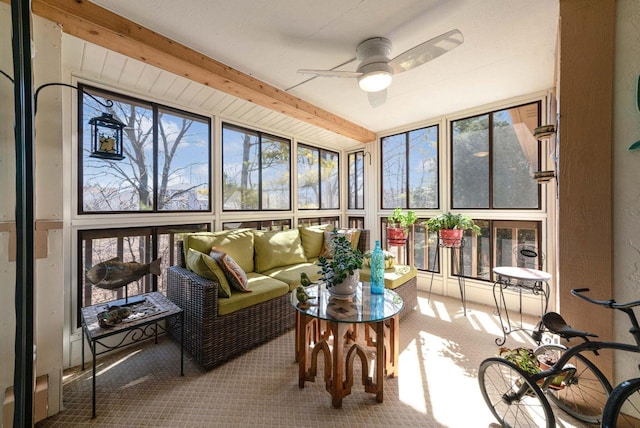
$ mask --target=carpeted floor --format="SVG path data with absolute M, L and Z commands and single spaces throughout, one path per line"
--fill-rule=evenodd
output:
M 303 390 L 298 387 L 298 370 L 294 360 L 294 335 L 292 331 L 211 371 L 203 371 L 185 352 L 185 377 L 179 377 L 180 345 L 164 336 L 158 345 L 148 341 L 99 359 L 97 373 L 97 419 L 91 419 L 91 370 L 80 371 L 78 367 L 65 371 L 63 393 L 64 411 L 37 424 L 37 428 L 54 427 L 318 427 L 324 426 L 354 427 L 498 427 L 482 398 L 477 381 L 477 369 L 483 359 L 498 352 L 494 339 L 500 335 L 500 323 L 490 307 L 469 304 L 466 318 L 459 301 L 434 295 L 430 305 L 424 293 L 419 293 L 419 308 L 400 323 L 400 361 L 398 378 L 384 379 L 384 403 L 377 403 L 373 394 L 365 393 L 362 385 L 355 382 L 351 395 L 344 398 L 342 409 L 332 409 L 330 396 L 325 389 L 321 371 L 315 383 L 307 383 Z M 513 347 L 533 344 L 526 334 L 517 331 L 509 336 L 506 346 Z M 558 427 L 582 427 L 557 411 Z

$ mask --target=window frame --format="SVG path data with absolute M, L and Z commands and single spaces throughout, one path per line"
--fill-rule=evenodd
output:
M 436 210 L 440 209 L 441 170 L 440 164 L 441 158 L 440 147 L 441 149 L 441 137 L 440 133 L 441 129 L 439 122 L 434 124 L 427 125 L 405 131 L 383 136 L 380 139 L 380 174 L 379 187 L 380 207 L 382 210 L 393 209 L 399 207 L 403 209 L 420 210 Z M 434 176 L 436 177 L 434 206 L 428 207 L 419 207 L 411 205 L 411 190 L 410 145 L 410 133 L 428 128 L 434 128 L 436 137 L 435 157 L 434 162 L 435 169 Z M 401 204 L 388 207 L 385 206 L 384 189 L 385 176 L 384 171 L 384 141 L 385 139 L 394 137 L 404 135 L 405 153 L 405 157 L 404 161 L 406 167 L 405 171 L 404 202 Z
M 515 109 L 529 105 L 537 105 L 538 109 L 537 114 L 537 126 L 541 125 L 543 109 L 542 100 L 538 99 L 530 101 L 478 113 L 469 116 L 465 116 L 454 119 L 448 120 L 449 142 L 448 140 L 450 154 L 449 159 L 449 175 L 448 179 L 449 191 L 449 198 L 448 205 L 454 210 L 480 210 L 503 211 L 542 211 L 542 187 L 540 183 L 537 184 L 537 206 L 533 208 L 511 207 L 494 207 L 494 153 L 493 146 L 494 140 L 493 135 L 494 125 L 493 118 L 495 113 L 507 110 Z M 488 181 L 488 207 L 456 207 L 454 203 L 454 176 L 455 172 L 454 165 L 454 123 L 458 121 L 465 120 L 481 116 L 488 115 L 488 156 L 489 160 L 488 169 L 489 176 Z M 542 164 L 542 150 L 539 141 L 537 143 L 537 156 L 538 170 Z M 530 180 L 535 180 L 532 176 Z
M 173 266 L 177 257 L 183 257 L 176 254 L 175 235 L 181 233 L 201 231 L 211 231 L 211 223 L 203 222 L 173 225 L 148 225 L 83 229 L 76 230 L 77 249 L 76 254 L 76 294 L 75 298 L 76 314 L 76 328 L 81 328 L 81 313 L 82 307 L 98 304 L 103 302 L 93 300 L 93 286 L 86 278 L 85 268 L 87 271 L 90 267 L 83 264 L 86 248 L 83 252 L 83 242 L 99 239 L 110 239 L 123 240 L 129 237 L 138 237 L 147 241 L 147 247 L 145 252 L 146 260 L 136 260 L 142 264 L 149 263 L 159 257 L 160 236 L 169 235 L 168 249 L 169 253 L 169 261 L 163 260 L 163 265 Z M 161 280 L 166 287 L 166 275 L 159 277 L 148 273 L 137 281 L 144 281 L 144 293 L 158 291 L 158 284 Z M 124 287 L 113 290 L 119 299 L 124 297 L 123 291 Z M 91 264 L 103 262 L 108 260 L 91 260 Z M 86 291 L 91 291 L 88 301 Z M 118 252 L 125 250 L 118 247 Z
M 317 151 L 318 157 L 318 168 L 317 172 L 318 180 L 318 208 L 304 208 L 300 207 L 299 193 L 297 195 L 297 210 L 301 211 L 320 210 L 341 210 L 341 202 L 340 157 L 340 152 L 334 151 L 303 143 L 297 143 L 296 158 L 297 173 L 296 178 L 296 190 L 299 192 L 300 188 L 300 171 L 298 160 L 299 151 L 301 147 L 307 150 L 313 151 Z M 328 154 L 335 155 L 337 159 L 337 167 L 338 193 L 337 197 L 338 205 L 337 207 L 325 207 L 323 201 L 323 187 L 322 170 L 323 172 L 322 162 L 323 156 Z
M 293 203 L 292 204 L 293 194 L 292 170 L 293 154 L 293 143 L 291 139 L 273 134 L 249 128 L 225 121 L 221 121 L 220 145 L 222 154 L 221 159 L 221 169 L 220 173 L 224 174 L 224 151 L 224 129 L 232 129 L 238 132 L 245 132 L 255 134 L 259 140 L 259 151 L 258 155 L 259 169 L 259 180 L 257 193 L 258 195 L 258 207 L 255 209 L 231 209 L 225 208 L 224 199 L 224 176 L 221 175 L 221 181 L 222 185 L 221 194 L 222 199 L 221 208 L 221 212 L 225 213 L 242 212 L 277 212 L 292 211 Z M 289 172 L 288 195 L 288 207 L 280 209 L 263 209 L 263 204 L 262 191 L 263 187 L 262 154 L 262 140 L 263 136 L 279 141 L 288 143 L 289 147 L 289 163 L 288 168 Z
M 366 191 L 366 186 L 364 162 L 365 154 L 364 150 L 358 150 L 347 154 L 347 192 L 349 196 L 347 206 L 347 210 L 364 210 L 364 202 Z M 359 200 L 358 190 L 359 190 L 357 183 L 360 176 L 362 183 L 361 196 L 363 206 L 358 206 L 360 201 Z M 362 168 L 358 169 L 357 167 L 358 163 L 358 158 L 361 158 Z M 354 194 L 353 199 L 351 196 L 351 190 L 354 189 Z M 356 183 L 352 183 L 352 178 L 355 178 Z M 352 199 L 355 203 L 356 206 L 352 206 Z M 352 157 L 355 158 L 353 162 L 351 161 Z M 356 171 L 352 171 L 352 165 L 355 170 Z
M 213 211 L 213 181 L 212 183 L 214 165 L 212 161 L 213 145 L 213 126 L 211 117 L 205 116 L 159 103 L 123 94 L 110 90 L 78 82 L 77 100 L 77 124 L 78 146 L 76 151 L 77 161 L 77 175 L 76 179 L 77 193 L 76 215 L 81 216 L 129 214 L 136 215 L 183 213 L 209 213 Z M 153 120 L 153 135 L 152 139 L 153 151 L 153 197 L 153 209 L 148 210 L 106 211 L 84 211 L 84 168 L 83 155 L 86 144 L 84 137 L 85 124 L 83 120 L 84 108 L 84 94 L 95 95 L 108 99 L 116 100 L 146 107 L 150 109 Z M 158 114 L 160 110 L 182 116 L 192 117 L 196 120 L 206 123 L 208 130 L 207 160 L 208 166 L 208 189 L 207 208 L 200 210 L 158 210 L 158 186 L 159 182 L 158 169 L 159 144 L 158 137 Z

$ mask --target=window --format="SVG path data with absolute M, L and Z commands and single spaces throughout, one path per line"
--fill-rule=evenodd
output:
M 339 209 L 340 205 L 339 176 L 339 157 L 338 153 L 299 144 L 297 157 L 298 175 L 298 209 Z
M 364 217 L 358 216 L 349 216 L 347 220 L 347 224 L 349 228 L 353 228 L 364 229 L 365 227 L 365 221 Z
M 119 95 L 79 84 L 79 122 L 80 126 L 79 159 L 79 199 L 78 210 L 79 214 L 98 213 L 194 211 L 211 211 L 211 167 L 210 163 L 211 131 L 210 119 L 153 103 Z M 123 150 L 124 160 L 112 161 L 90 157 L 91 127 L 88 123 L 91 118 L 99 115 L 105 110 L 91 96 L 101 101 L 112 100 L 114 105 L 106 111 L 125 124 Z
M 332 216 L 330 217 L 323 217 L 301 218 L 298 221 L 298 226 L 310 226 L 323 225 L 327 224 L 328 225 L 332 225 L 339 228 L 340 218 L 337 216 Z
M 110 229 L 80 230 L 78 234 L 79 249 L 78 254 L 78 273 L 77 326 L 80 327 L 80 308 L 125 297 L 125 286 L 111 291 L 96 287 L 86 278 L 86 272 L 100 263 L 116 258 L 123 262 L 137 262 L 143 264 L 149 263 L 155 259 L 162 258 L 161 271 L 165 272 L 168 267 L 177 264 L 177 247 L 175 243 L 178 239 L 179 233 L 205 231 L 209 229 L 208 224 Z M 156 276 L 149 274 L 127 285 L 128 296 L 132 296 L 153 291 L 159 291 L 166 295 L 166 275 Z
M 291 210 L 291 179 L 290 175 L 291 163 L 290 158 L 291 144 L 289 140 L 264 133 L 243 128 L 228 124 L 222 124 L 223 181 L 223 210 L 231 211 Z
M 438 172 L 438 125 L 419 129 L 381 138 L 382 153 L 381 157 L 382 173 L 382 209 L 392 209 L 398 207 L 432 209 L 438 208 L 438 195 L 439 191 Z
M 263 220 L 253 221 L 231 222 L 224 222 L 222 226 L 224 230 L 231 230 L 249 228 L 257 230 L 271 231 L 275 231 L 288 230 L 291 228 L 291 219 L 282 219 L 280 220 Z
M 464 235 L 464 246 L 462 250 L 463 258 L 464 277 L 493 282 L 494 280 L 492 269 L 498 266 L 516 266 L 518 261 L 514 249 L 519 245 L 528 245 L 540 249 L 541 245 L 540 239 L 541 223 L 537 221 L 491 220 L 474 220 L 481 229 L 481 235 L 473 235 L 468 229 Z M 440 251 L 440 256 L 447 256 L 446 252 L 438 248 L 437 235 L 431 234 L 425 238 L 423 228 L 416 227 L 415 262 L 417 268 L 435 272 L 439 272 L 439 266 L 434 267 L 433 251 Z M 452 276 L 459 274 L 457 264 L 452 260 L 451 265 L 454 269 Z M 427 253 L 424 248 L 428 248 L 429 258 L 424 257 Z
M 348 209 L 364 209 L 364 151 L 353 152 L 348 154 L 348 187 L 349 191 L 348 202 Z
M 540 157 L 538 142 L 533 136 L 533 130 L 540 124 L 540 101 L 521 106 L 493 112 L 451 122 L 452 133 L 452 206 L 459 209 L 470 208 L 497 209 L 538 209 L 540 205 L 540 194 L 539 185 L 532 177 L 534 172 L 538 170 Z

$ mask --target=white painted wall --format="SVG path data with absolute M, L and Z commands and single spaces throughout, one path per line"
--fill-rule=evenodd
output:
M 616 30 L 614 76 L 613 153 L 613 266 L 616 295 L 613 297 L 618 301 L 640 300 L 640 151 L 628 151 L 629 146 L 640 139 L 640 110 L 637 105 L 638 80 L 640 73 L 640 3 L 636 0 L 616 0 Z M 637 378 L 637 358 L 622 354 L 614 361 L 614 374 L 617 382 L 632 376 Z M 616 340 L 632 342 L 627 318 L 621 314 L 615 317 Z
M 47 237 L 47 251 L 46 258 L 36 259 L 35 286 L 35 304 L 36 308 L 35 331 L 35 341 L 37 348 L 36 377 L 47 374 L 49 381 L 49 415 L 59 412 L 62 404 L 63 332 L 65 309 L 64 279 L 63 240 L 63 229 L 52 229 L 41 235 Z M 35 183 L 36 191 L 35 206 L 36 222 L 62 221 L 64 201 L 61 193 L 63 178 L 62 157 L 64 140 L 62 113 L 62 102 L 77 94 L 74 89 L 58 86 L 51 86 L 43 89 L 39 94 L 35 124 L 35 170 L 36 176 Z M 35 55 L 33 59 L 34 77 L 34 88 L 50 82 L 62 82 L 62 68 L 61 31 L 58 25 L 34 15 L 32 22 Z

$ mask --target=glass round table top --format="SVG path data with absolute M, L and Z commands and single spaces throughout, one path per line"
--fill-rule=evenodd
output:
M 296 289 L 290 293 L 290 302 L 295 309 L 304 314 L 326 321 L 350 323 L 365 323 L 381 321 L 396 316 L 403 308 L 403 300 L 395 291 L 384 289 L 384 294 L 372 294 L 368 282 L 360 282 L 354 296 L 344 297 L 333 296 L 327 289 L 324 283 L 319 282 L 303 289 L 310 298 L 304 302 L 299 301 Z

